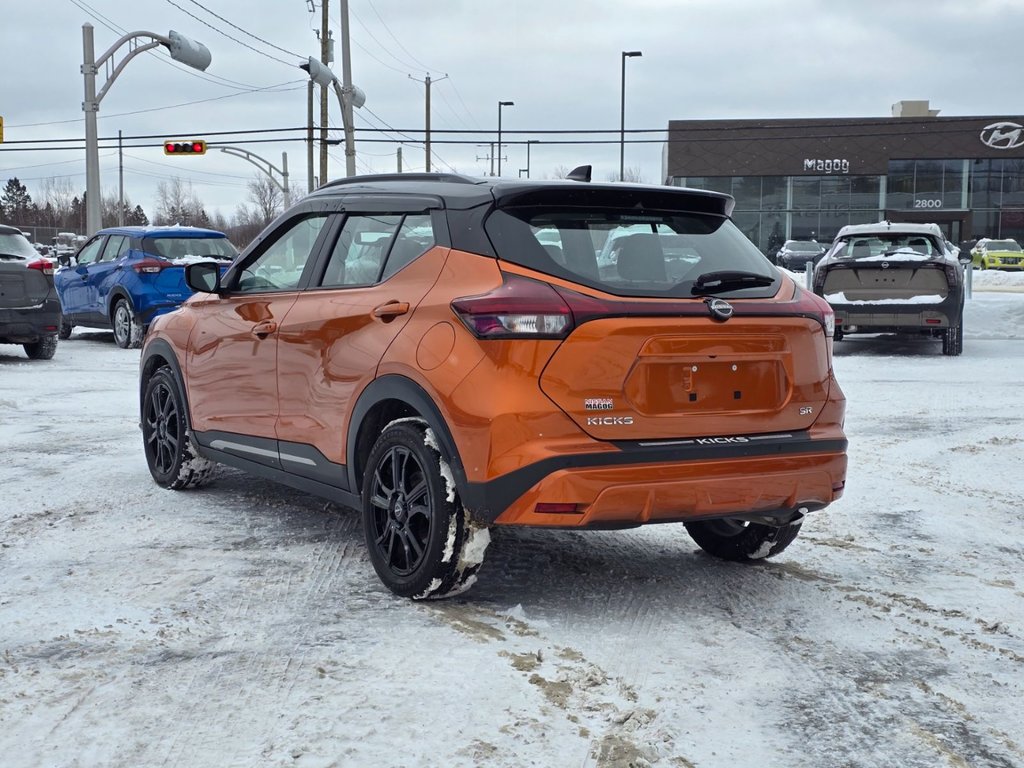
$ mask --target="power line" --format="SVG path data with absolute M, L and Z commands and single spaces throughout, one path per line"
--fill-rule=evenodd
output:
M 259 37 L 236 25 L 227 19 L 219 15 L 196 0 L 189 0 L 195 5 L 199 7 L 216 18 L 242 33 L 274 49 L 297 58 L 302 59 L 303 57 L 291 51 L 282 48 L 260 37 Z
M 260 55 L 272 60 L 290 67 L 296 67 L 294 63 L 288 62 L 259 50 L 256 48 L 232 36 L 202 19 L 176 3 L 175 0 L 165 0 L 171 5 L 205 26 L 230 40 Z

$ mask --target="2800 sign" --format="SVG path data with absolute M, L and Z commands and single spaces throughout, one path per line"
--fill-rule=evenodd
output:
M 941 199 L 915 199 L 913 207 L 918 209 L 925 208 L 942 208 L 942 203 Z

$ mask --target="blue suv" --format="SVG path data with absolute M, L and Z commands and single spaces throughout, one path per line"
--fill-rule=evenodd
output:
M 66 265 L 57 270 L 53 280 L 59 296 L 62 314 L 58 336 L 67 339 L 75 326 L 112 329 L 117 346 L 124 348 L 139 348 L 149 325 L 155 317 L 174 310 L 191 295 L 192 291 L 185 283 L 185 266 L 194 262 L 215 260 L 222 263 L 223 272 L 238 253 L 224 232 L 190 227 L 148 227 L 130 226 L 103 229 L 86 242 Z

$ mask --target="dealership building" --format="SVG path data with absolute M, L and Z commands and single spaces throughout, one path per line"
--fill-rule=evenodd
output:
M 924 101 L 900 101 L 889 118 L 670 121 L 663 159 L 663 176 L 666 184 L 727 192 L 737 200 L 733 220 L 762 251 L 771 254 L 787 239 L 815 239 L 827 243 L 843 225 L 880 221 L 936 222 L 953 243 L 983 237 L 1024 239 L 1024 116 L 942 117 Z

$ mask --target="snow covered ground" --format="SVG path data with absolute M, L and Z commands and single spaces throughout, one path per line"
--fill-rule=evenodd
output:
M 185 766 L 189 768 L 373 766 L 834 766 L 922 768 L 1024 765 L 1024 732 L 1018 707 L 1024 693 L 1024 471 L 1024 292 L 1024 276 L 979 272 L 966 313 L 964 355 L 943 358 L 939 343 L 856 338 L 836 344 L 836 372 L 849 400 L 850 471 L 844 499 L 809 517 L 798 540 L 778 559 L 750 566 L 719 562 L 700 553 L 680 525 L 590 533 L 496 529 L 478 585 L 459 599 L 422 605 L 394 597 L 379 584 L 365 554 L 356 513 L 228 469 L 202 491 L 175 493 L 154 486 L 145 467 L 137 421 L 137 352 L 117 349 L 106 332 L 77 332 L 50 361 L 28 361 L 18 347 L 0 346 L 0 760 L 5 768 Z

